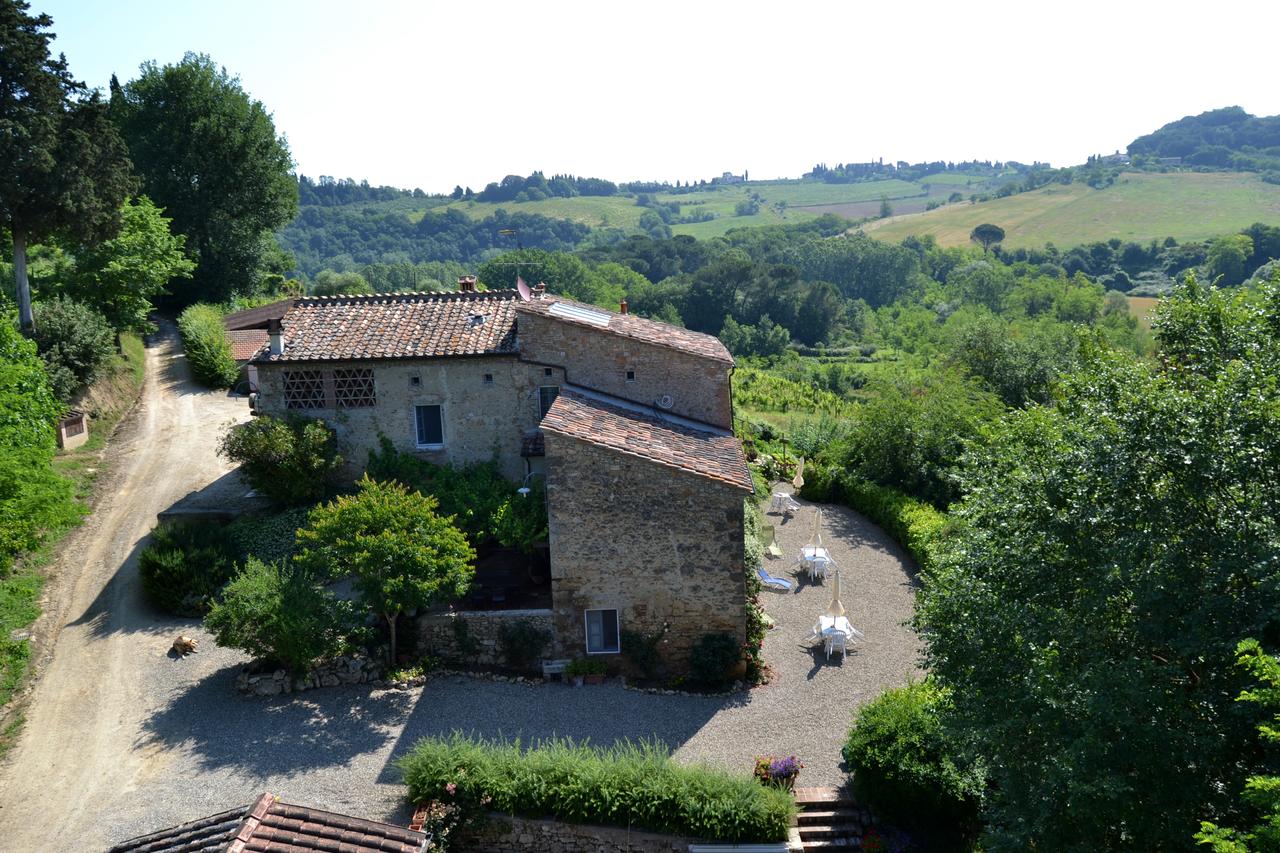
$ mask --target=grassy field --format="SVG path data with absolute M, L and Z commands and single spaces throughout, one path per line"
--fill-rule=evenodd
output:
M 1280 186 L 1265 183 L 1252 173 L 1176 173 L 1160 174 L 1131 172 L 1122 174 L 1112 187 L 1096 190 L 1082 184 L 1056 185 L 978 204 L 958 203 L 917 215 L 893 217 L 862 226 L 870 236 L 896 242 L 908 236 L 931 234 L 944 246 L 968 245 L 970 232 L 977 225 L 988 221 L 1006 229 L 1006 247 L 1039 247 L 1050 241 L 1060 248 L 1113 238 L 1142 242 L 1171 236 L 1181 241 L 1207 238 L 1236 231 L 1255 222 L 1280 225 Z
M 683 215 L 706 210 L 716 215 L 714 220 L 672 225 L 673 233 L 706 238 L 720 235 L 732 228 L 759 226 L 801 221 L 829 212 L 854 218 L 878 214 L 880 199 L 918 201 L 916 208 L 922 209 L 931 187 L 897 179 L 854 184 L 828 184 L 809 181 L 788 180 L 729 185 L 687 194 L 658 194 L 656 201 L 680 203 Z M 411 221 L 419 221 L 428 210 L 434 213 L 456 208 L 473 218 L 485 218 L 501 207 L 510 213 L 523 212 L 580 222 L 591 227 L 618 227 L 635 230 L 646 208 L 637 205 L 632 196 L 556 198 L 527 202 L 442 201 L 438 199 L 401 199 L 375 205 L 407 213 Z M 735 207 L 753 194 L 761 197 L 759 213 L 738 217 Z M 939 184 L 932 194 L 944 196 L 955 189 L 955 185 L 928 180 Z M 976 179 L 961 175 L 953 179 L 965 182 Z
M 1138 297 L 1130 296 L 1128 299 L 1129 313 L 1137 318 L 1140 325 L 1149 330 L 1150 328 L 1150 317 L 1156 306 L 1159 300 L 1157 297 Z

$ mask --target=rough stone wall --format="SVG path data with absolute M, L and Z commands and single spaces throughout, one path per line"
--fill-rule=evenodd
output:
M 504 658 L 500 637 L 501 625 L 524 620 L 553 635 L 552 612 L 547 610 L 511 610 L 507 611 L 488 611 L 427 613 L 418 617 L 416 623 L 422 648 L 446 661 L 478 666 L 504 666 L 508 663 Z M 467 648 L 463 648 L 458 638 L 464 634 L 455 627 L 458 622 L 464 623 Z M 544 651 L 544 656 L 550 656 L 554 644 L 550 642 Z
M 728 428 L 732 427 L 729 365 L 706 358 L 522 311 L 518 319 L 518 342 L 522 359 L 564 367 L 567 382 L 650 406 L 665 394 L 674 400 L 673 413 Z M 627 370 L 634 371 L 635 379 L 627 381 Z
M 546 436 L 549 526 L 554 623 L 562 657 L 585 655 L 584 609 L 619 609 L 619 629 L 651 633 L 668 626 L 660 653 L 672 673 L 686 669 L 692 645 L 705 633 L 726 632 L 745 640 L 745 612 L 743 491 L 714 481 L 548 432 Z M 613 668 L 625 670 L 627 665 L 615 655 L 601 655 Z
M 355 478 L 367 465 L 368 451 L 378 446 L 378 432 L 386 433 L 398 449 L 439 464 L 459 465 L 491 459 L 496 452 L 506 478 L 521 479 L 526 471 L 520 455 L 522 432 L 537 426 L 541 415 L 538 399 L 538 386 L 563 384 L 563 371 L 553 368 L 547 377 L 543 366 L 523 363 L 512 357 L 481 357 L 388 361 L 329 362 L 321 364 L 263 364 L 258 366 L 259 410 L 280 417 L 290 414 L 322 418 L 335 428 L 345 462 L 344 473 Z M 283 373 L 289 370 L 312 369 L 330 370 L 351 367 L 373 368 L 377 406 L 349 409 L 286 410 L 283 389 Z M 417 449 L 414 405 L 441 405 L 445 448 L 438 450 Z M 421 382 L 416 386 L 409 384 L 415 375 Z M 491 383 L 485 382 L 486 373 L 494 378 Z
M 629 830 L 621 828 L 571 824 L 550 820 L 535 820 L 492 814 L 483 825 L 465 832 L 456 839 L 452 846 L 457 850 L 490 853 L 596 853 L 603 851 L 614 853 L 687 853 L 691 840 L 683 837 Z

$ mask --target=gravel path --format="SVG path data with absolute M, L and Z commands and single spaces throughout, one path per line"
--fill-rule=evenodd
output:
M 906 556 L 881 531 L 850 510 L 826 508 L 823 540 L 842 569 L 843 600 L 852 622 L 868 636 L 842 663 L 812 652 L 803 639 L 830 598 L 824 588 L 803 583 L 790 594 L 765 592 L 766 609 L 777 622 L 764 649 L 776 677 L 767 687 L 730 697 L 655 696 L 608 685 L 577 690 L 448 676 L 409 691 L 334 688 L 268 700 L 239 697 L 231 687 L 243 655 L 216 648 L 195 622 L 158 616 L 141 603 L 136 576 L 136 552 L 155 515 L 193 489 L 241 489 L 213 454 L 214 439 L 227 420 L 244 417 L 243 403 L 192 387 L 170 336 L 147 351 L 151 375 L 138 421 L 120 443 L 116 480 L 89 524 L 69 541 L 50 594 L 46 631 L 58 640 L 33 694 L 27 725 L 0 776 L 0 839 L 12 850 L 101 849 L 125 838 L 247 803 L 266 789 L 294 801 L 374 818 L 404 820 L 403 788 L 390 762 L 420 737 L 459 729 L 492 736 L 534 738 L 560 734 L 604 744 L 620 738 L 659 738 L 675 748 L 678 760 L 711 762 L 745 773 L 758 752 L 796 753 L 805 761 L 804 784 L 836 784 L 842 780 L 839 751 L 853 709 L 887 687 L 903 683 L 916 668 L 917 640 L 901 623 L 910 615 L 913 595 Z M 786 557 L 770 563 L 771 572 L 790 577 L 790 560 L 807 538 L 813 510 L 808 506 L 790 522 L 770 515 Z M 201 653 L 180 661 L 167 655 L 170 640 L 180 631 L 201 638 Z

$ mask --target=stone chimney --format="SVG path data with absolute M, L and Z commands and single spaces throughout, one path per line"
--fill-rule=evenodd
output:
M 532 288 L 532 294 L 535 299 L 541 299 L 544 297 L 546 288 L 545 282 L 541 282 Z
M 475 275 L 463 275 L 458 280 L 458 288 L 459 292 L 472 293 L 476 291 L 476 283 L 477 279 Z
M 620 313 L 626 316 L 629 312 L 628 301 L 624 298 L 620 303 Z
M 282 355 L 283 351 L 283 337 L 281 320 L 277 318 L 268 319 L 267 328 L 269 343 L 269 352 L 273 355 Z

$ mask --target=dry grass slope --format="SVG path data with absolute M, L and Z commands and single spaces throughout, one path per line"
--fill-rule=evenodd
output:
M 958 203 L 917 215 L 899 216 L 865 225 L 863 230 L 876 238 L 895 242 L 912 235 L 932 234 L 943 246 L 968 245 L 971 229 L 986 221 L 1006 229 L 1005 247 L 1039 247 L 1050 241 L 1060 248 L 1114 238 L 1144 242 L 1171 236 L 1180 241 L 1202 239 L 1236 231 L 1255 222 L 1280 225 L 1280 186 L 1264 183 L 1253 173 L 1173 173 L 1163 174 L 1130 172 L 1122 174 L 1114 186 L 1098 191 L 1082 184 L 1056 185 L 979 204 Z

